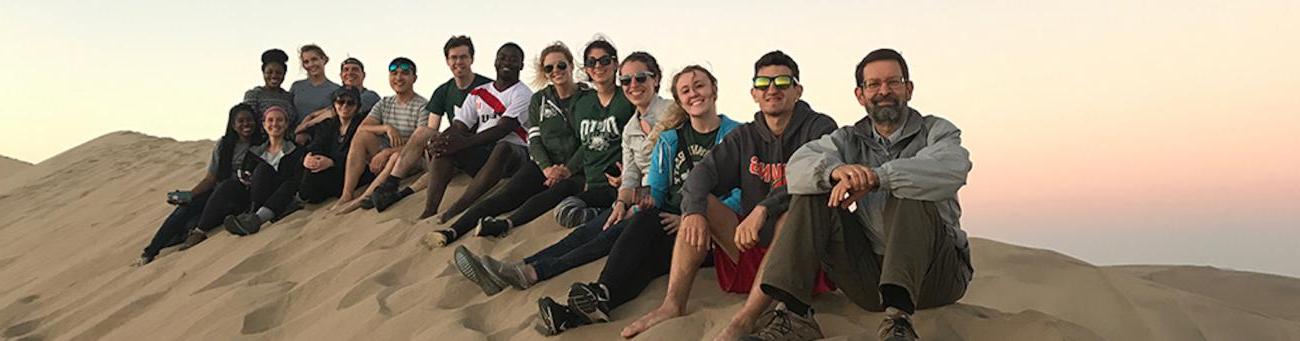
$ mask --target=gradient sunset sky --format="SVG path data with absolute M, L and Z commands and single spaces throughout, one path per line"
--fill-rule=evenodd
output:
M 426 96 L 449 76 L 440 48 L 451 34 L 471 34 L 478 48 L 477 71 L 490 77 L 493 51 L 506 40 L 522 44 L 530 61 L 547 44 L 558 39 L 578 50 L 598 32 L 609 36 L 623 55 L 642 49 L 655 55 L 669 74 L 688 64 L 703 64 L 720 79 L 720 111 L 747 122 L 756 108 L 746 89 L 756 57 L 779 48 L 800 62 L 805 99 L 844 126 L 864 116 L 852 95 L 854 65 L 871 49 L 893 47 L 907 57 L 916 86 L 913 107 L 949 119 L 960 127 L 975 166 L 962 194 L 964 228 L 974 236 L 1057 250 L 1096 264 L 1162 263 L 1197 264 L 1300 276 L 1300 119 L 1300 1 L 999 1 L 979 3 L 948 1 L 731 1 L 705 4 L 694 1 L 617 1 L 561 2 L 470 1 L 336 2 L 314 1 L 0 1 L 1 64 L 7 81 L 0 85 L 0 154 L 36 163 L 102 134 L 123 129 L 186 140 L 213 139 L 222 133 L 226 110 L 249 88 L 261 84 L 259 53 L 271 47 L 293 52 L 306 42 L 320 44 L 332 59 L 326 70 L 337 83 L 338 63 L 350 55 L 362 59 L 370 71 L 366 87 L 391 96 L 384 67 L 394 56 L 412 57 L 420 68 L 416 91 Z M 293 61 L 284 87 L 306 75 Z

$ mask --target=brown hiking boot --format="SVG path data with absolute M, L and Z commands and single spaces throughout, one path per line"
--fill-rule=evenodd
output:
M 204 241 L 207 237 L 205 233 L 200 230 L 196 229 L 190 231 L 187 237 L 182 245 L 177 249 L 182 251 L 193 247 Z
M 756 321 L 766 321 L 761 330 L 753 334 L 741 338 L 741 340 L 751 341 L 804 340 L 814 340 L 824 338 L 819 326 L 811 315 L 806 317 L 791 312 L 782 306 L 766 312 Z
M 896 308 L 890 307 L 886 309 L 886 316 L 878 329 L 878 333 L 881 341 L 909 341 L 918 340 L 919 337 L 913 328 L 912 321 L 910 315 Z

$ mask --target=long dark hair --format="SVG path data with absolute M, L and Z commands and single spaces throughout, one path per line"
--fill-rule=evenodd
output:
M 223 180 L 230 177 L 233 172 L 232 161 L 234 157 L 234 148 L 240 137 L 234 126 L 235 121 L 237 116 L 242 113 L 248 113 L 256 123 L 262 121 L 253 106 L 247 103 L 240 103 L 233 106 L 229 111 L 224 133 L 218 143 L 217 178 Z M 250 138 L 249 145 L 255 145 L 260 144 L 265 138 L 263 130 L 259 128 L 254 130 L 253 134 Z

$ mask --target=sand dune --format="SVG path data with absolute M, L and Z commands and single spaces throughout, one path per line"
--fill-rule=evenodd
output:
M 0 179 L 4 179 L 12 175 L 29 168 L 32 166 L 30 163 L 0 155 Z
M 510 290 L 490 298 L 448 266 L 451 248 L 430 252 L 417 246 L 419 237 L 435 227 L 431 222 L 414 220 L 420 209 L 418 200 L 405 200 L 381 215 L 369 210 L 336 217 L 312 206 L 245 238 L 219 233 L 202 245 L 183 252 L 166 251 L 153 263 L 138 269 L 128 267 L 170 207 L 162 202 L 165 191 L 188 187 L 200 178 L 212 141 L 182 142 L 130 133 L 114 133 L 100 137 L 0 181 L 0 307 L 0 337 L 30 340 L 57 339 L 193 339 L 216 340 L 306 339 L 547 340 L 534 331 L 535 301 L 543 295 L 564 295 L 570 282 L 594 279 L 604 261 L 577 269 L 525 291 Z M 923 340 L 1300 340 L 1295 301 L 1300 279 L 1206 269 L 1099 268 L 1058 253 L 975 239 L 973 245 L 977 275 L 963 303 L 917 314 Z M 649 340 L 687 340 L 707 338 L 719 331 L 744 298 L 720 292 L 707 270 L 696 283 L 688 316 L 670 320 L 640 337 Z M 561 238 L 567 232 L 544 217 L 502 239 L 472 238 L 459 242 L 474 250 L 515 260 Z M 836 293 L 817 297 L 818 320 L 833 339 L 871 339 L 881 316 L 860 311 Z M 615 339 L 625 323 L 656 306 L 663 293 L 666 279 L 658 279 L 639 298 L 614 313 L 615 322 L 580 328 L 549 340 Z M 460 178 L 447 197 L 453 201 L 464 179 Z

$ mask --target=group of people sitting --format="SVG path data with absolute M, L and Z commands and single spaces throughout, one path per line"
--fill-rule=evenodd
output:
M 249 235 L 305 206 L 337 198 L 327 209 L 340 215 L 358 209 L 384 210 L 422 189 L 427 197 L 420 217 L 438 226 L 419 241 L 430 248 L 445 247 L 466 236 L 501 237 L 553 210 L 557 223 L 573 230 L 564 238 L 524 259 L 499 259 L 457 245 L 452 258 L 457 270 L 490 296 L 509 288 L 521 290 L 607 256 L 598 279 L 573 283 L 565 297 L 539 299 L 537 330 L 549 336 L 588 324 L 611 321 L 612 311 L 639 295 L 654 279 L 668 274 L 668 287 L 661 305 L 628 325 L 621 334 L 628 339 L 685 312 L 697 270 L 713 266 L 721 290 L 749 296 L 717 340 L 809 340 L 823 337 L 810 305 L 812 295 L 837 290 L 863 309 L 886 313 L 878 331 L 883 340 L 916 340 L 911 316 L 916 310 L 950 304 L 962 298 L 973 274 L 968 243 L 959 223 L 958 193 L 972 165 L 957 128 L 947 120 L 919 112 L 908 105 L 914 86 L 904 57 L 890 48 L 871 51 L 855 66 L 853 95 L 866 114 L 861 120 L 843 128 L 802 100 L 799 65 L 781 50 L 767 53 L 755 62 L 750 94 L 759 108 L 750 122 L 743 124 L 717 111 L 718 81 L 709 69 L 690 64 L 669 77 L 650 53 L 635 52 L 622 57 L 611 42 L 600 37 L 583 47 L 580 66 L 564 43 L 549 44 L 535 57 L 533 88 L 519 81 L 526 57 L 521 46 L 508 42 L 495 51 L 495 80 L 472 72 L 475 50 L 470 37 L 455 36 L 447 41 L 442 52 L 453 76 L 426 98 L 413 92 L 417 67 L 409 58 L 397 57 L 388 64 L 388 78 L 395 95 L 382 98 L 364 87 L 365 68 L 352 57 L 341 63 L 341 87 L 323 74 L 329 57 L 315 44 L 301 47 L 299 57 L 308 77 L 282 89 L 289 56 L 278 48 L 262 53 L 263 85 L 253 88 L 229 112 L 225 134 L 218 142 L 204 178 L 190 190 L 169 193 L 167 201 L 175 206 L 135 264 L 147 265 L 166 247 L 194 248 L 219 226 L 236 235 Z M 461 196 L 444 209 L 441 202 L 449 184 L 459 172 L 472 178 Z M 668 86 L 671 100 L 659 96 L 661 84 Z M 440 129 L 445 115 L 452 116 L 446 129 Z

